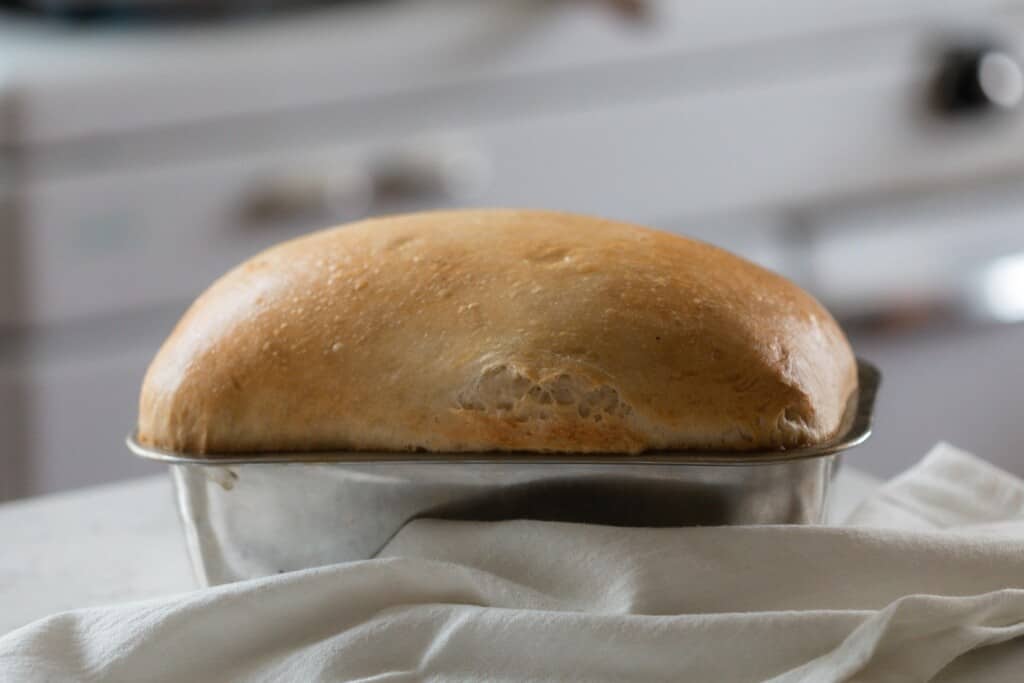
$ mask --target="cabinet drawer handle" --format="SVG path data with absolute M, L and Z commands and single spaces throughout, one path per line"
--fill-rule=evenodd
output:
M 447 143 L 414 146 L 384 151 L 363 162 L 337 168 L 324 167 L 284 172 L 256 182 L 243 198 L 243 214 L 248 222 L 257 223 L 277 222 L 317 216 L 329 217 L 333 220 L 349 220 L 375 212 L 400 209 L 411 204 L 429 205 L 470 199 L 486 186 L 490 173 L 486 158 L 474 147 L 462 144 Z

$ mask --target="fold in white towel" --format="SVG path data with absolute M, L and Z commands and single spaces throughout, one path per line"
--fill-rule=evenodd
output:
M 35 622 L 0 639 L 0 671 L 5 681 L 67 680 L 84 681 L 550 680 L 839 681 L 1019 680 L 1024 662 L 1024 483 L 968 454 L 941 444 L 917 466 L 886 486 L 842 527 L 754 527 L 631 529 L 537 522 L 467 523 L 420 520 L 405 528 L 376 560 L 339 565 L 231 585 L 148 602 L 70 612 Z

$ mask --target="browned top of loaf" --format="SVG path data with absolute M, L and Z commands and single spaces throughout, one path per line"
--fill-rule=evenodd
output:
M 810 296 L 783 278 L 713 246 L 650 229 L 578 215 L 523 210 L 466 210 L 415 214 L 369 220 L 316 233 L 268 249 L 221 278 L 193 304 L 152 362 L 142 387 L 138 436 L 144 444 L 184 453 L 226 453 L 248 451 L 366 450 L 636 452 L 652 449 L 745 449 L 801 446 L 824 440 L 836 433 L 848 398 L 856 387 L 855 361 L 845 337 L 829 313 Z

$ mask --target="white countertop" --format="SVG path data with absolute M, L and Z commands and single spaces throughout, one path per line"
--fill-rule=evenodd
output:
M 156 476 L 35 498 L 0 505 L 0 625 L 0 634 L 52 613 L 106 603 L 130 601 L 190 590 L 196 587 L 186 555 L 186 546 L 179 528 L 169 476 Z
M 170 479 L 162 475 L 9 503 L 0 505 L 0 628 L 0 635 L 34 620 L 56 612 L 102 604 L 140 600 L 194 589 L 196 585 L 187 558 L 184 540 L 179 528 Z M 839 474 L 831 503 L 830 519 L 841 519 L 881 484 L 878 479 L 846 467 Z

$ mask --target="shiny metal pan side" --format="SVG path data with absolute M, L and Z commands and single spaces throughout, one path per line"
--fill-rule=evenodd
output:
M 221 465 L 181 464 L 170 466 L 194 570 L 203 584 L 212 585 L 322 565 L 374 557 L 405 524 L 423 518 L 470 521 L 525 519 L 633 527 L 662 527 L 704 525 L 811 524 L 824 522 L 830 485 L 840 458 L 839 454 L 745 467 L 681 464 L 654 465 L 592 464 L 565 465 L 506 463 L 408 463 Z

